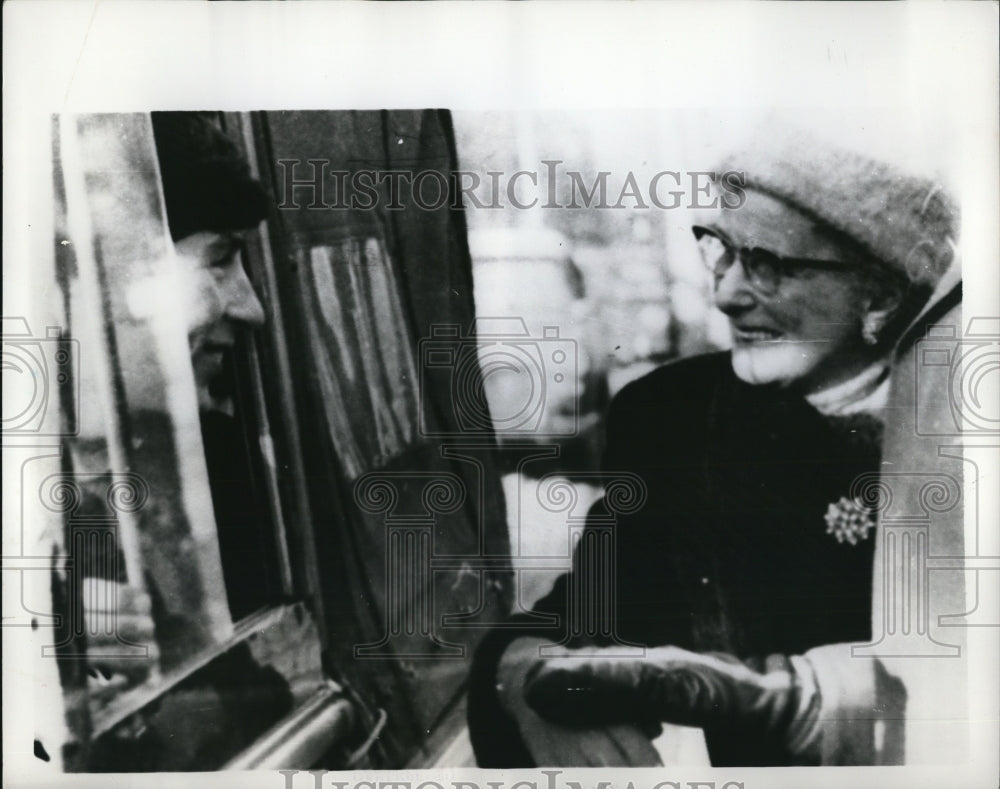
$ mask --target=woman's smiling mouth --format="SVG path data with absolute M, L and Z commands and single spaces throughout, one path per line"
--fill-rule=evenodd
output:
M 772 342 L 781 338 L 783 333 L 777 330 L 768 327 L 747 325 L 743 326 L 732 325 L 732 329 L 733 339 L 738 342 L 748 343 L 753 342 Z

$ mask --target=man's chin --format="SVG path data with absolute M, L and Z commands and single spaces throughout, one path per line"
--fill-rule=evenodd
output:
M 220 412 L 232 416 L 234 415 L 234 404 L 231 396 L 221 395 L 214 395 L 207 386 L 199 386 L 197 391 L 199 412 Z

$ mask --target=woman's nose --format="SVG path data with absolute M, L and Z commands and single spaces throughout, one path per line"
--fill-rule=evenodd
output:
M 223 290 L 226 316 L 232 320 L 241 322 L 255 328 L 262 326 L 265 322 L 265 312 L 250 281 L 241 265 L 234 263 L 231 271 L 226 278 Z
M 745 312 L 755 306 L 756 300 L 754 292 L 741 263 L 736 261 L 720 276 L 716 276 L 714 286 L 714 302 L 716 307 L 724 313 L 728 315 Z

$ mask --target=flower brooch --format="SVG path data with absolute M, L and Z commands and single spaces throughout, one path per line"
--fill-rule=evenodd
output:
M 846 541 L 852 545 L 856 545 L 859 540 L 867 539 L 869 531 L 876 526 L 875 519 L 871 510 L 864 506 L 858 498 L 850 499 L 842 496 L 837 502 L 829 504 L 825 517 L 827 525 L 827 533 L 835 536 L 838 542 L 842 543 Z

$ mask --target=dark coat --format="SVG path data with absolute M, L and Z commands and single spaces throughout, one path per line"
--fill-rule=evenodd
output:
M 618 471 L 640 475 L 647 488 L 647 504 L 632 515 L 618 517 L 615 527 L 617 603 L 613 627 L 618 640 L 650 646 L 669 644 L 696 651 L 723 651 L 747 660 L 775 653 L 798 654 L 822 644 L 869 639 L 873 540 L 839 544 L 828 532 L 824 518 L 829 504 L 847 495 L 858 475 L 878 469 L 878 435 L 872 420 L 832 420 L 817 413 L 804 399 L 772 386 L 749 386 L 735 377 L 727 353 L 697 357 L 666 365 L 625 387 L 612 402 L 607 421 L 607 447 L 602 465 L 609 479 Z M 567 596 L 573 584 L 563 575 L 535 610 L 560 613 L 560 628 L 521 630 L 519 617 L 488 634 L 477 652 L 470 681 L 469 708 L 470 735 L 481 767 L 532 766 L 516 729 L 497 703 L 494 687 L 497 663 L 504 648 L 517 636 L 530 634 L 563 641 Z M 708 744 L 714 764 L 775 764 L 782 758 L 764 743 L 709 732 Z M 591 520 L 603 511 L 602 501 L 591 510 Z

